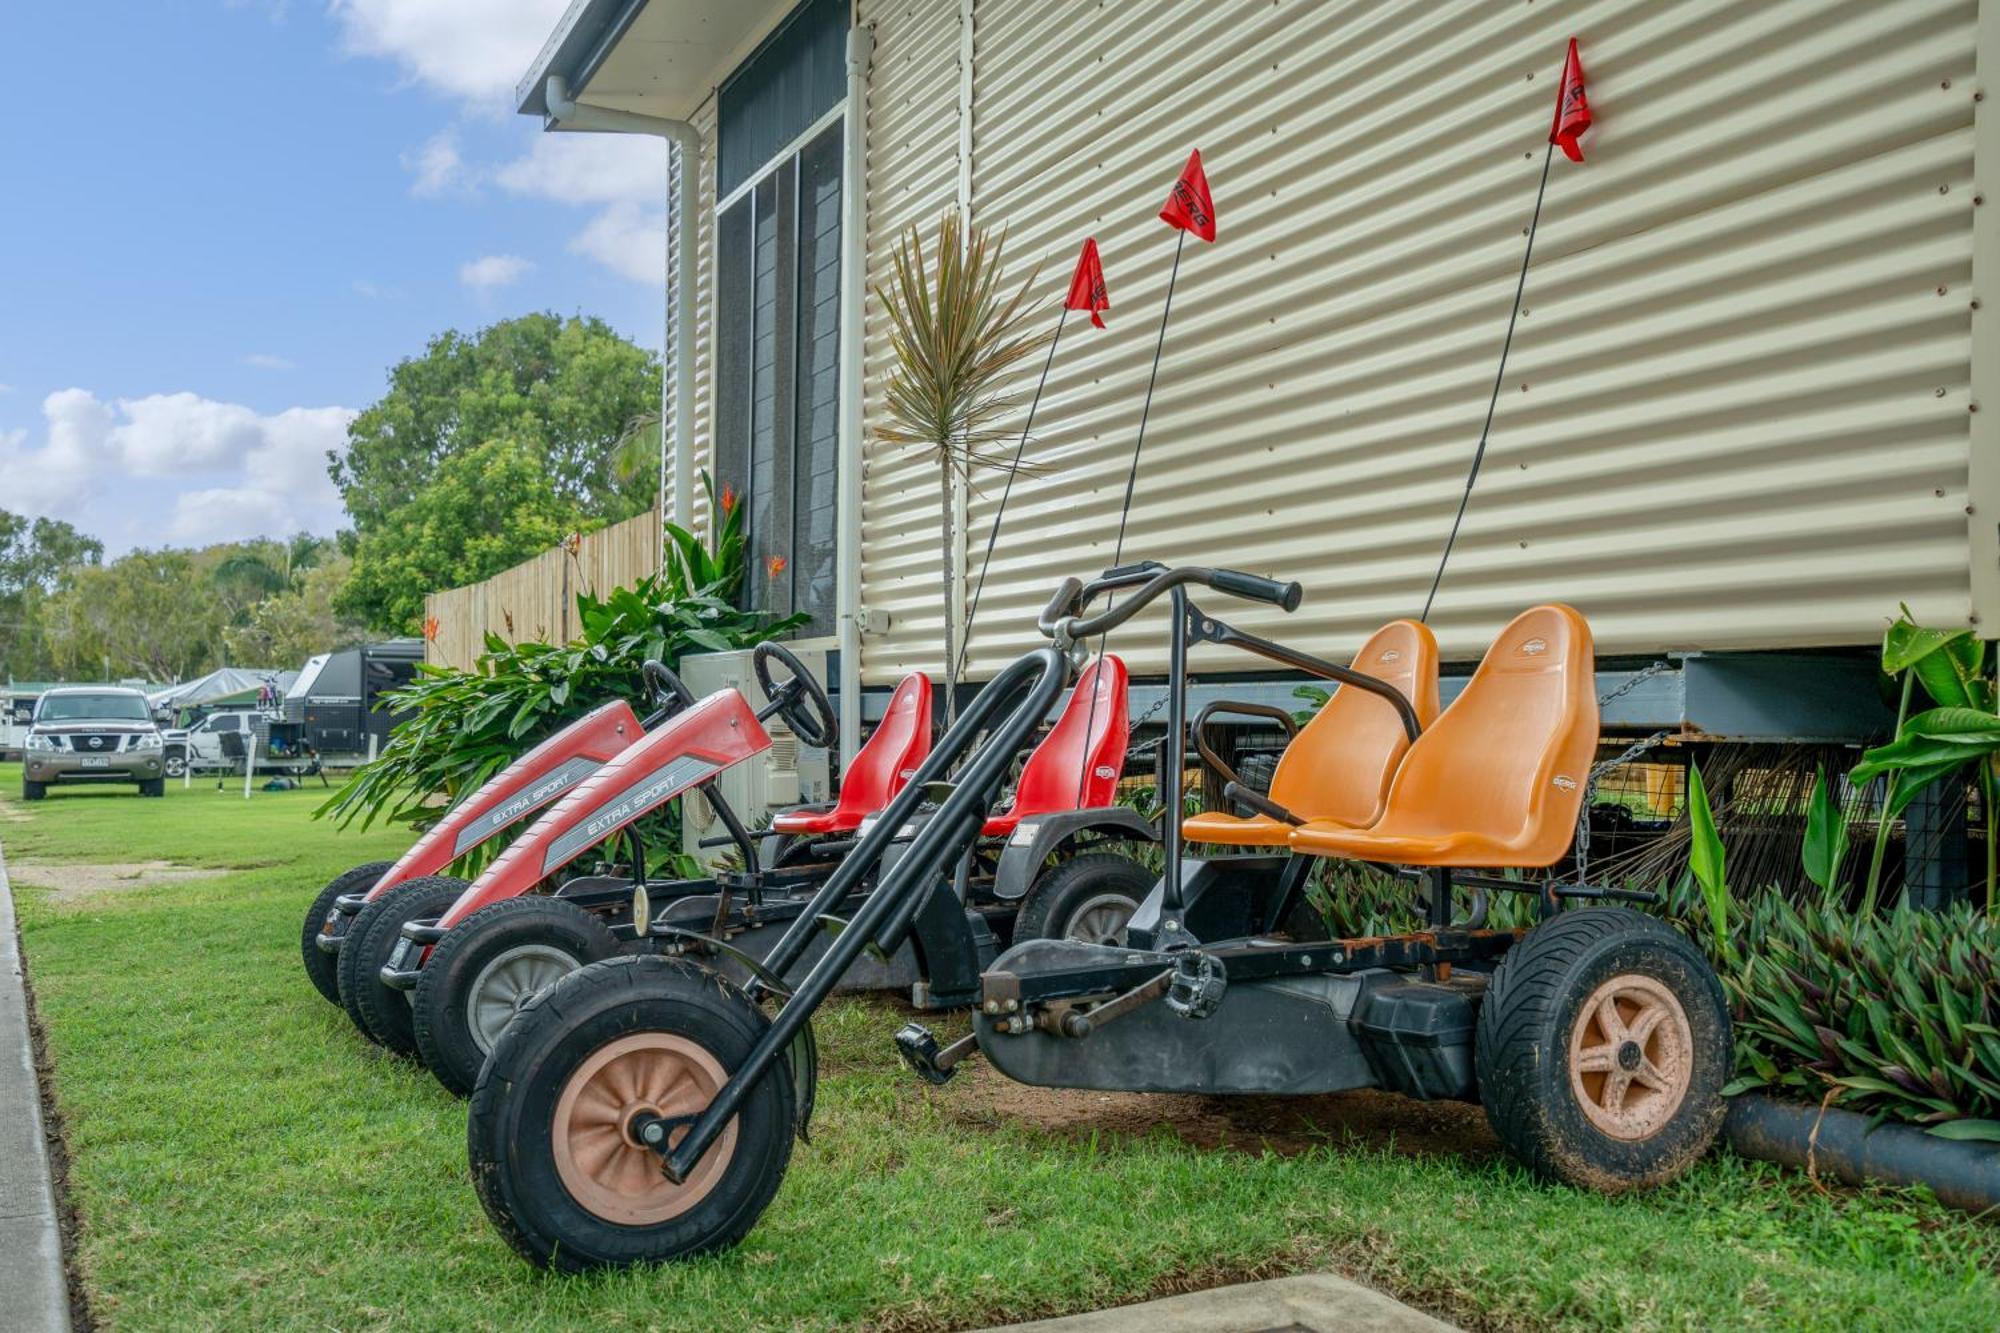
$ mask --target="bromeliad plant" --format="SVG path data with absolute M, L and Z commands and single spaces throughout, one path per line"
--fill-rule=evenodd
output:
M 316 813 L 346 824 L 359 818 L 365 827 L 378 819 L 412 824 L 434 819 L 444 801 L 473 790 L 543 737 L 611 698 L 624 697 L 642 714 L 649 710 L 639 668 L 650 657 L 676 667 L 684 653 L 743 649 L 803 624 L 803 617 L 775 619 L 765 613 L 740 610 L 730 600 L 744 577 L 741 505 L 716 504 L 713 516 L 714 545 L 672 524 L 666 525 L 672 553 L 667 570 L 599 599 L 585 594 L 577 599 L 582 634 L 567 644 L 509 643 L 491 634 L 473 671 L 423 665 L 414 683 L 388 696 L 388 707 L 413 710 L 414 716 L 398 727 L 376 761 L 360 769 Z
M 1863 914 L 1871 913 L 1876 902 L 1889 825 L 1922 791 L 1937 783 L 1970 775 L 1976 779 L 1986 822 L 1986 898 L 1988 915 L 2000 920 L 2000 894 L 1995 893 L 1996 861 L 1996 761 L 2000 761 L 2000 715 L 1996 715 L 1996 687 L 1986 643 L 1969 630 L 1940 630 L 1919 626 L 1906 606 L 1885 634 L 1882 656 L 1883 672 L 1903 681 L 1896 736 L 1890 743 L 1868 750 L 1848 778 L 1857 785 L 1885 776 L 1889 779 L 1864 896 Z M 1918 684 L 1935 706 L 1911 716 L 1910 709 Z

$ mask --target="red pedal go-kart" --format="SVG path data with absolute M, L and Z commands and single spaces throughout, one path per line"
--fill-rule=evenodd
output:
M 343 972 L 339 961 L 349 942 L 361 945 L 381 915 L 374 905 L 396 890 L 420 880 L 444 881 L 443 872 L 452 864 L 549 805 L 629 745 L 655 718 L 642 723 L 623 699 L 597 707 L 537 745 L 456 804 L 395 862 L 372 862 L 356 866 L 331 880 L 314 898 L 306 914 L 301 939 L 303 967 L 316 990 L 330 1002 L 344 1006 L 360 1030 L 371 1032 L 361 1005 L 363 987 L 354 983 L 374 977 L 396 936 L 392 928 L 377 957 L 363 946 Z
M 1545 1177 L 1608 1192 L 1660 1183 L 1695 1162 L 1717 1133 L 1732 1052 L 1722 989 L 1697 947 L 1658 920 L 1605 902 L 1651 895 L 1559 880 L 1599 741 L 1591 637 L 1582 617 L 1566 606 L 1534 607 L 1503 628 L 1458 699 L 1435 718 L 1435 648 L 1420 625 L 1391 625 L 1347 668 L 1234 629 L 1191 603 L 1190 586 L 1295 610 L 1300 587 L 1236 571 L 1142 563 L 1062 585 L 1039 621 L 1052 643 L 1018 658 L 985 687 L 743 987 L 686 957 L 618 957 L 569 974 L 528 1003 L 494 1045 L 467 1121 L 471 1174 L 490 1219 L 530 1262 L 572 1270 L 676 1259 L 734 1245 L 774 1197 L 815 1100 L 810 1018 L 857 955 L 914 941 L 927 966 L 951 953 L 949 874 L 979 837 L 1017 748 L 1062 691 L 1078 650 L 1162 597 L 1172 601 L 1165 809 L 1181 808 L 1187 650 L 1197 643 L 1235 647 L 1339 683 L 1335 708 L 1296 736 L 1270 794 L 1224 788 L 1251 816 L 1207 816 L 1165 829 L 1164 871 L 1118 942 L 1020 939 L 980 971 L 972 1034 L 943 1047 L 915 1023 L 896 1035 L 899 1052 L 920 1076 L 942 1083 L 975 1051 L 1011 1078 L 1037 1086 L 1205 1093 L 1310 1093 L 1376 1086 L 1421 1098 L 1478 1098 L 1503 1144 Z M 1397 868 L 1424 881 L 1424 930 L 1369 938 L 1330 938 L 1297 908 L 1311 866 L 1327 857 Z M 879 878 L 803 978 L 783 979 L 855 879 L 880 866 Z M 1499 892 L 1531 894 L 1540 916 L 1531 930 L 1489 928 L 1485 905 Z M 899 829 L 956 764 L 949 792 L 888 865 Z M 1225 846 L 1222 855 L 1182 857 L 1184 840 Z
M 761 720 L 775 713 L 808 745 L 833 742 L 832 709 L 822 687 L 783 645 L 765 644 L 753 655 L 768 706 L 758 715 L 732 690 L 696 701 L 669 669 L 649 663 L 663 705 L 652 730 L 565 794 L 468 886 L 451 880 L 407 894 L 380 912 L 378 932 L 393 920 L 400 935 L 378 970 L 371 1002 L 409 1013 L 408 1043 L 446 1087 L 467 1095 L 499 1033 L 532 995 L 569 971 L 622 952 L 691 952 L 714 960 L 724 972 L 747 978 L 841 867 L 857 830 L 896 795 L 929 752 L 930 682 L 917 672 L 893 693 L 883 720 L 844 776 L 841 799 L 828 809 L 781 814 L 773 828 L 791 842 L 776 865 L 763 865 L 757 842 L 713 784 L 720 771 L 769 749 Z M 921 1007 L 963 1006 L 972 1000 L 979 968 L 1023 930 L 1117 930 L 1152 880 L 1132 858 L 1102 851 L 1106 845 L 1154 840 L 1154 830 L 1134 810 L 1110 804 L 1128 733 L 1123 668 L 1114 660 L 1091 677 L 1099 693 L 1080 692 L 1024 766 L 1013 802 L 989 819 L 985 835 L 955 874 L 956 908 L 939 919 L 954 941 L 950 964 L 928 965 L 908 948 L 852 962 L 841 978 L 842 989 L 910 988 Z M 645 875 L 643 848 L 631 841 L 632 875 L 558 878 L 569 864 L 666 802 L 698 786 L 729 830 L 742 866 L 706 879 L 653 881 Z M 853 876 L 834 911 L 852 910 L 871 886 L 867 876 Z M 817 954 L 793 960 L 790 972 L 802 973 Z

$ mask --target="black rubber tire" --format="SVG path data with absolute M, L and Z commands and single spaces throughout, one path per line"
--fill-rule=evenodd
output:
M 1706 957 L 1688 938 L 1658 920 L 1621 907 L 1566 911 L 1533 928 L 1500 962 L 1478 1016 L 1475 1055 L 1480 1092 L 1491 1128 L 1514 1155 L 1543 1177 L 1607 1194 L 1663 1184 L 1682 1173 L 1709 1149 L 1721 1126 L 1726 1108 L 1721 1092 L 1734 1063 L 1730 1023 L 1724 991 Z M 1680 1105 L 1661 1126 L 1640 1140 L 1616 1138 L 1590 1123 L 1571 1088 L 1568 1039 L 1584 1001 L 1605 981 L 1630 972 L 1663 983 L 1686 1014 L 1692 1041 L 1689 1082 Z
M 382 984 L 379 975 L 401 937 L 401 927 L 409 921 L 440 917 L 466 888 L 467 882 L 454 876 L 427 876 L 396 885 L 364 906 L 351 923 L 338 957 L 337 977 L 340 1000 L 358 1030 L 371 1040 L 398 1054 L 417 1055 L 410 1004 L 405 995 Z
M 1032 939 L 1065 938 L 1073 915 L 1090 899 L 1110 893 L 1130 899 L 1135 910 L 1156 885 L 1158 877 L 1134 859 L 1115 854 L 1093 853 L 1078 855 L 1043 873 L 1025 893 L 1012 935 L 1016 943 Z
M 560 898 L 536 895 L 501 901 L 480 910 L 455 927 L 434 948 L 425 963 L 412 998 L 414 1033 L 421 1059 L 446 1089 L 463 1098 L 471 1094 L 488 1054 L 472 1026 L 468 1013 L 473 987 L 489 964 L 513 950 L 529 944 L 550 947 L 571 959 L 571 971 L 613 956 L 620 946 L 600 917 Z
M 40 801 L 44 799 L 46 794 L 46 784 L 28 781 L 24 779 L 22 786 L 22 801 Z
M 365 892 L 377 882 L 393 863 L 388 861 L 377 861 L 354 867 L 337 876 L 319 891 L 308 908 L 301 931 L 301 952 L 305 972 L 316 990 L 331 1004 L 341 1004 L 337 974 L 337 954 L 323 953 L 316 943 L 323 933 L 344 936 L 354 918 L 333 913 L 333 902 L 346 894 Z
M 750 1231 L 774 1197 L 791 1157 L 795 1091 L 783 1059 L 747 1097 L 736 1119 L 737 1139 L 729 1167 L 705 1198 L 682 1214 L 662 1223 L 635 1226 L 606 1221 L 577 1204 L 560 1181 L 551 1144 L 554 1111 L 563 1087 L 583 1061 L 610 1041 L 640 1031 L 665 1031 L 690 1039 L 710 1052 L 724 1069 L 737 1069 L 769 1021 L 733 984 L 682 958 L 620 956 L 582 969 L 538 994 L 505 1031 L 480 1076 L 468 1115 L 468 1156 L 473 1179 L 486 1213 L 509 1244 L 531 1264 L 570 1272 L 664 1262 L 729 1248 Z
M 139 795 L 143 798 L 164 798 L 165 782 L 164 778 L 157 778 L 148 780 L 142 780 L 138 785 Z
M 169 747 L 163 754 L 163 770 L 165 777 L 175 779 L 185 776 L 187 769 L 188 758 L 185 750 L 179 747 Z

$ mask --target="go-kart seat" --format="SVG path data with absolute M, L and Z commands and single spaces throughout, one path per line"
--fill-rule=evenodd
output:
M 1386 790 L 1410 743 L 1401 719 L 1389 702 L 1360 688 L 1339 688 L 1283 750 L 1272 778 L 1269 799 L 1305 820 L 1358 828 L 1371 825 L 1382 812 Z M 1435 637 L 1424 623 L 1400 619 L 1383 627 L 1368 639 L 1352 661 L 1353 669 L 1393 685 L 1410 701 L 1420 727 L 1428 728 L 1438 712 L 1438 652 Z M 1183 820 L 1183 837 L 1188 841 L 1234 846 L 1285 847 L 1294 826 L 1269 815 L 1238 816 L 1213 810 Z
M 1025 761 L 1012 801 L 985 821 L 982 836 L 1006 837 L 1023 818 L 1065 811 L 1111 805 L 1123 766 L 1129 733 L 1126 666 L 1119 657 L 1106 654 L 1082 673 L 1055 725 Z
M 891 695 L 880 723 L 856 754 L 843 776 L 837 802 L 828 808 L 788 811 L 773 818 L 771 828 L 779 834 L 823 836 L 857 830 L 865 818 L 886 807 L 930 751 L 932 726 L 932 684 L 927 675 L 915 671 L 902 680 Z
M 1543 605 L 1522 613 L 1497 636 L 1464 691 L 1409 748 L 1390 786 L 1383 815 L 1371 826 L 1360 830 L 1325 821 L 1312 821 L 1291 831 L 1290 846 L 1303 853 L 1410 866 L 1543 869 L 1561 858 L 1570 846 L 1599 737 L 1592 637 L 1583 616 L 1566 605 Z

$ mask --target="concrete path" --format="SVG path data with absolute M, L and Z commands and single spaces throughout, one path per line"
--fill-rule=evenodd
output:
M 1448 1333 L 1455 1328 L 1371 1289 L 1332 1274 L 1313 1274 L 1242 1284 L 1091 1313 L 1007 1326 L 1016 1333 Z
M 60 1232 L 46 1150 L 37 1077 L 34 1066 L 13 903 L 5 869 L 4 849 L 0 849 L 0 1302 L 0 1326 L 23 1333 L 69 1333 L 69 1302 L 62 1258 Z

